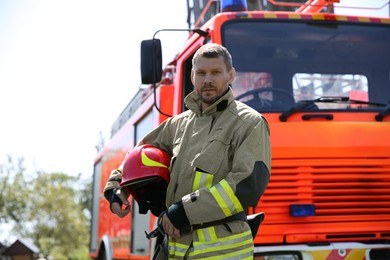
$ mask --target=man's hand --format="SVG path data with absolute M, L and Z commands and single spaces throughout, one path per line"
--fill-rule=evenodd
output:
M 119 202 L 113 202 L 111 205 L 111 209 L 113 212 L 115 214 L 121 218 L 125 217 L 131 211 L 130 204 L 125 195 L 119 188 L 116 192 L 116 194 L 121 200 L 125 208 L 122 208 Z
M 162 217 L 162 223 L 165 233 L 169 235 L 171 237 L 176 239 L 180 238 L 180 230 L 174 227 L 174 226 L 171 222 L 166 214 L 165 213 Z

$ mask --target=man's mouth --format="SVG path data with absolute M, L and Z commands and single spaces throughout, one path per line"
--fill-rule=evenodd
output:
M 202 89 L 202 92 L 206 92 L 215 91 L 215 89 L 213 88 L 206 87 Z

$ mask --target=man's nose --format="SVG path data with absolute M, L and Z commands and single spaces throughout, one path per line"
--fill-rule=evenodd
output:
M 206 73 L 205 77 L 204 78 L 204 82 L 207 83 L 213 82 L 213 77 L 211 73 Z

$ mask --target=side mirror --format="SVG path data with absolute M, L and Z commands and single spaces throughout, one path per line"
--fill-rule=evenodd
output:
M 158 39 L 153 39 L 149 40 L 145 40 L 141 42 L 141 78 L 142 84 L 153 84 L 157 83 L 161 81 L 162 73 L 162 54 L 161 41 Z

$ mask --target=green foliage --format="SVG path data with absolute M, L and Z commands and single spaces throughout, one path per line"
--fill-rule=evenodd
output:
M 1 191 L 0 196 L 0 222 L 5 222 L 14 221 L 18 222 L 22 221 L 23 217 L 23 213 L 26 206 L 28 194 L 29 194 L 26 188 L 28 183 L 26 176 L 25 170 L 23 166 L 24 158 L 18 158 L 15 162 L 11 156 L 7 156 L 6 162 L 0 165 L 0 187 Z
M 7 192 L 6 196 L 1 195 L 0 200 L 1 211 L 0 220 L 12 219 L 16 223 L 14 230 L 20 237 L 32 239 L 43 255 L 50 256 L 55 259 L 87 259 L 89 238 L 89 212 L 91 197 L 89 182 L 81 179 L 80 176 L 70 176 L 63 173 L 53 173 L 37 172 L 31 177 L 26 178 L 27 174 L 22 166 L 24 161 L 16 165 L 10 158 L 7 164 L 1 166 L 0 185 L 1 188 L 6 188 Z M 8 175 L 15 176 L 11 179 L 3 178 Z

